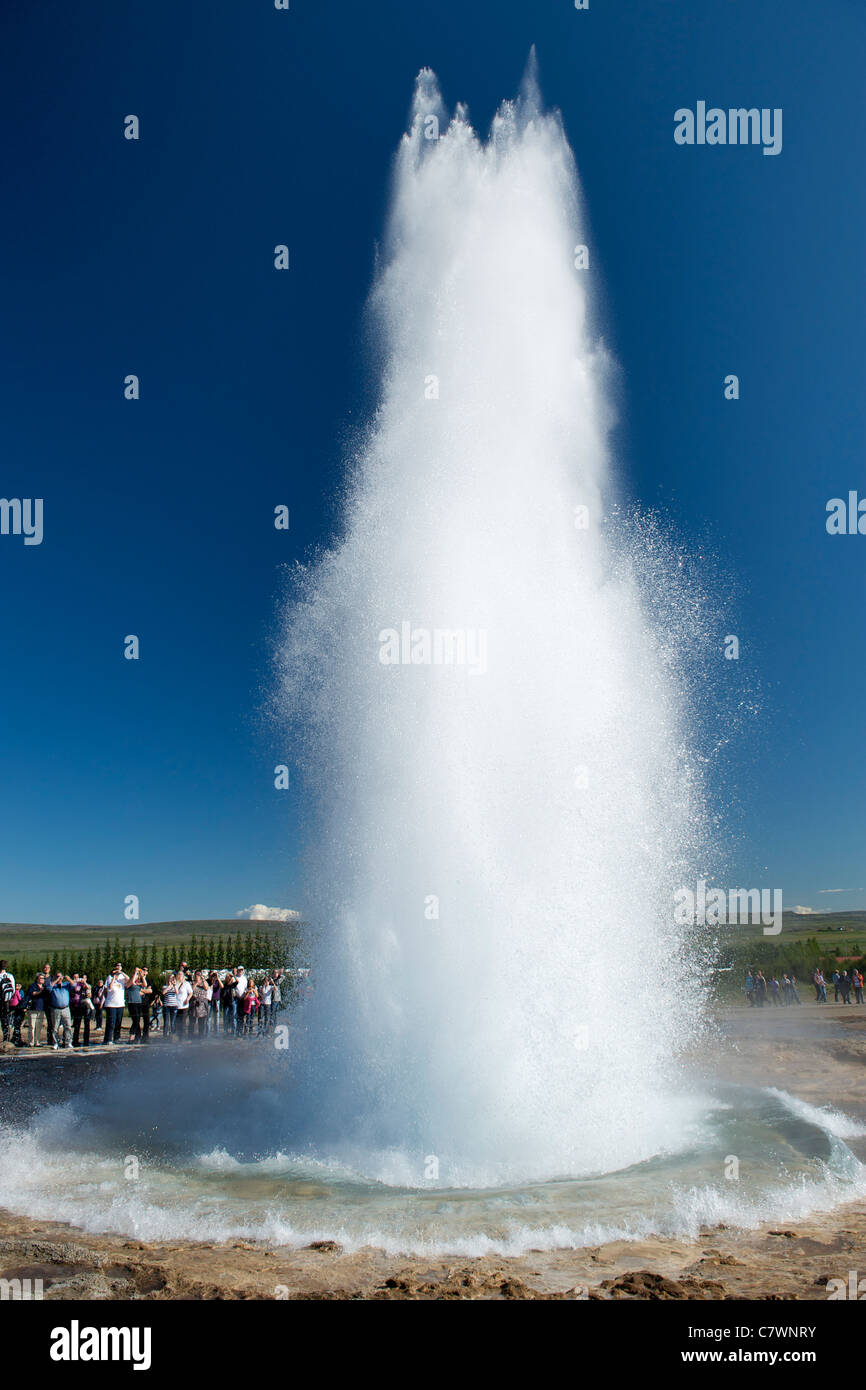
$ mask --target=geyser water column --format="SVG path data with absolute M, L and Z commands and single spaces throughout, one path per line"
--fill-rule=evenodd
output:
M 575 248 L 586 242 L 574 162 L 558 115 L 542 113 L 531 79 L 518 102 L 503 104 L 483 144 L 460 107 L 449 124 L 432 73 L 421 72 L 409 131 L 398 148 L 387 236 L 371 302 L 382 350 L 381 402 L 349 470 L 341 539 L 298 576 L 280 654 L 283 706 L 291 718 L 312 821 L 306 910 L 316 927 L 316 994 L 302 1067 L 309 1086 L 306 1138 L 386 1181 L 452 1186 L 500 1183 L 617 1169 L 684 1142 L 687 1105 L 676 1096 L 675 1059 L 696 1029 L 702 1000 L 671 919 L 674 888 L 692 880 L 701 824 L 699 788 L 689 756 L 676 607 L 639 577 L 640 559 L 605 533 L 604 510 L 609 500 L 607 357 L 593 336 L 588 307 L 593 271 L 575 267 Z

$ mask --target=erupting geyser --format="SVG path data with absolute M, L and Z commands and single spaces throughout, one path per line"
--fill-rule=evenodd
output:
M 484 144 L 460 107 L 449 124 L 432 73 L 420 74 L 410 127 L 398 151 L 388 229 L 371 303 L 384 353 L 380 404 L 350 473 L 341 540 L 298 578 L 281 658 L 286 705 L 296 723 L 298 757 L 315 817 L 306 909 L 316 925 L 317 995 L 304 1065 L 314 1080 L 316 1128 L 360 1168 L 391 1181 L 473 1185 L 610 1171 L 678 1146 L 685 1121 L 671 1071 L 701 1019 L 702 997 L 673 924 L 673 891 L 692 879 L 702 828 L 676 627 L 662 571 L 642 563 L 639 546 L 605 526 L 612 490 L 607 444 L 609 363 L 589 313 L 593 275 L 575 250 L 588 242 L 574 162 L 558 115 L 543 113 L 531 77 L 518 101 L 502 106 Z
M 696 1238 L 704 1226 L 790 1222 L 866 1194 L 866 1169 L 846 1142 L 864 1138 L 861 1122 L 777 1090 L 708 1077 L 708 1048 L 698 1048 L 712 951 L 675 924 L 676 891 L 717 869 L 702 777 L 709 731 L 701 681 L 717 693 L 721 626 L 685 551 L 678 556 L 654 523 L 617 506 L 608 453 L 610 363 L 589 310 L 597 258 L 574 253 L 587 242 L 573 160 L 558 117 L 542 112 L 531 79 L 519 101 L 501 108 L 485 145 L 459 109 L 449 125 L 432 75 L 423 72 L 396 165 L 392 207 L 371 304 L 382 356 L 380 402 L 350 468 L 339 541 L 299 573 L 280 638 L 279 718 L 291 720 L 310 813 L 306 914 L 313 925 L 314 997 L 288 1012 L 290 1048 L 215 1039 L 177 1049 L 152 1048 L 21 1124 L 11 1101 L 0 1134 L 0 1206 L 151 1239 L 265 1239 L 284 1246 L 334 1239 L 346 1248 L 475 1255 L 585 1246 L 652 1235 Z M 143 1155 L 137 1182 L 126 1181 L 127 1155 Z M 135 1105 L 129 1106 L 129 1065 L 136 1065 Z

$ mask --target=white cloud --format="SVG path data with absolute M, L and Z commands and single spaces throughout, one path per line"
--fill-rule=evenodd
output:
M 793 913 L 800 915 L 809 915 L 814 913 L 815 909 L 809 906 L 802 906 L 798 905 L 793 908 Z
M 300 914 L 297 910 L 272 907 L 261 904 L 255 904 L 237 912 L 235 917 L 253 920 L 286 921 L 299 918 Z
M 819 894 L 843 893 L 851 891 L 853 890 L 847 890 L 843 888 L 833 888 L 835 889 L 822 890 L 818 890 Z

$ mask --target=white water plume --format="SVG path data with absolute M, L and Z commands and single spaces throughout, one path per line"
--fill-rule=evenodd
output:
M 593 271 L 575 266 L 575 248 L 588 242 L 574 161 L 558 115 L 543 113 L 531 78 L 518 102 L 502 105 L 485 144 L 460 108 L 448 124 L 434 77 L 419 75 L 411 122 L 397 155 L 387 236 L 370 304 L 383 354 L 380 404 L 350 473 L 340 540 L 297 578 L 280 655 L 282 710 L 293 722 L 312 822 L 306 912 L 316 924 L 317 992 L 305 1065 L 315 1079 L 313 1132 L 387 1180 L 455 1185 L 611 1171 L 680 1145 L 691 1106 L 675 1094 L 677 1057 L 699 1028 L 703 994 L 672 921 L 674 888 L 692 880 L 705 840 L 698 758 L 692 753 L 686 653 L 700 642 L 698 605 L 680 595 L 652 526 L 605 526 L 614 496 L 609 453 L 608 357 L 596 334 L 590 302 Z

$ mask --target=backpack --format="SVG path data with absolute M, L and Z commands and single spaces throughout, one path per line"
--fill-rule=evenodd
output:
M 0 979 L 0 996 L 2 996 L 2 1001 L 7 1004 L 10 1003 L 15 992 L 15 986 L 11 976 L 4 972 Z

